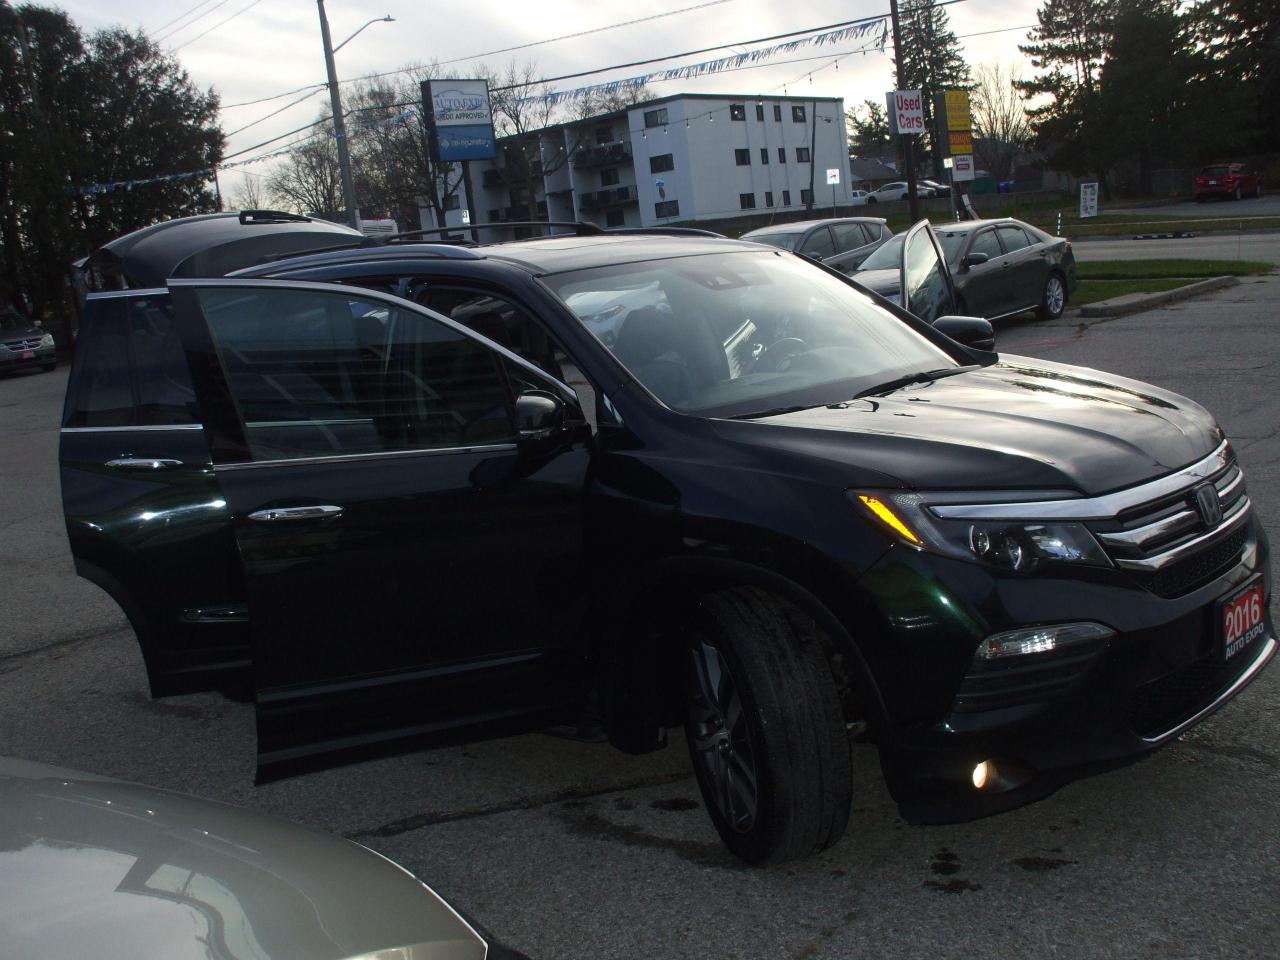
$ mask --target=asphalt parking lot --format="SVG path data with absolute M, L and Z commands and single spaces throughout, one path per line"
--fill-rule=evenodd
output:
M 253 708 L 209 694 L 149 701 L 140 657 L 123 616 L 104 595 L 73 575 L 58 502 L 57 427 L 66 372 L 0 379 L 0 753 L 109 774 L 266 810 L 356 839 L 403 863 L 508 943 L 535 958 L 747 958 L 996 957 L 1111 958 L 1262 957 L 1280 954 L 1280 667 L 1273 666 L 1226 710 L 1137 766 L 1073 784 L 1043 802 L 999 817 L 954 827 L 911 827 L 898 820 L 870 747 L 855 747 L 855 811 L 845 839 L 821 857 L 766 870 L 744 868 L 722 849 L 700 803 L 679 733 L 665 752 L 631 759 L 603 747 L 536 735 L 375 761 L 254 788 Z M 1187 393 L 1217 414 L 1239 453 L 1252 497 L 1275 545 L 1280 542 L 1280 275 L 1274 274 L 1168 308 L 1086 326 L 1069 314 L 1055 324 L 1010 323 L 999 331 L 1000 350 L 1102 368 Z

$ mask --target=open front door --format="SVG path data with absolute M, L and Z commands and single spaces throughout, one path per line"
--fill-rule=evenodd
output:
M 204 280 L 171 282 L 187 348 L 196 355 L 197 386 L 212 438 L 214 469 L 229 507 L 246 583 L 257 698 L 260 779 L 427 744 L 537 728 L 575 715 L 584 691 L 579 622 L 584 606 L 582 496 L 588 457 L 582 432 L 569 428 L 533 442 L 520 438 L 513 421 L 514 392 L 536 386 L 560 397 L 573 420 L 572 391 L 503 348 L 434 313 L 388 295 L 318 284 L 266 281 Z
M 954 315 L 957 311 L 953 280 L 940 244 L 930 224 L 922 219 L 907 232 L 902 248 L 901 277 L 902 307 L 922 320 L 931 323 L 941 316 Z

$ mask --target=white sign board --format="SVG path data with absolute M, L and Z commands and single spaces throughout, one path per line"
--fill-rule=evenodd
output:
M 461 220 L 464 225 L 470 225 L 470 211 L 464 208 L 461 212 Z
M 445 162 L 493 158 L 496 154 L 495 140 L 487 81 L 479 79 L 435 79 L 420 82 L 424 109 L 435 131 L 435 140 L 440 159 Z
M 898 134 L 914 134 L 923 133 L 925 128 L 922 93 L 920 89 L 895 91 L 891 94 L 893 108 L 891 112 L 894 119 L 895 129 Z
M 837 168 L 828 168 L 826 171 L 826 181 L 827 185 L 838 185 L 840 182 L 840 170 Z
M 1098 216 L 1098 189 L 1099 185 L 1096 181 L 1087 183 L 1080 183 L 1079 187 L 1080 193 L 1079 218 L 1084 219 Z
M 966 154 L 958 154 L 950 158 L 952 165 L 952 179 L 955 181 L 972 181 L 974 178 L 974 167 L 972 155 Z

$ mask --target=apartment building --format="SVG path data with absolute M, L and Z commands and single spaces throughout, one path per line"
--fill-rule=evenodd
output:
M 552 126 L 521 136 L 500 139 L 498 159 L 472 162 L 472 180 L 480 222 L 514 222 L 531 220 L 590 220 L 605 226 L 649 226 L 741 216 L 745 211 L 803 210 L 812 196 L 816 210 L 849 200 L 849 170 L 843 99 L 838 98 L 681 94 L 642 102 L 626 109 Z M 446 212 L 447 226 L 462 226 L 467 200 L 461 188 L 456 208 Z M 839 170 L 839 185 L 827 183 L 827 170 Z M 424 209 L 424 226 L 431 217 Z

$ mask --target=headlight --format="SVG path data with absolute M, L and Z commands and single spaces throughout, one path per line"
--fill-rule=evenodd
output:
M 597 324 L 606 322 L 615 318 L 624 312 L 626 308 L 622 304 L 617 304 L 599 312 L 582 317 L 586 323 Z
M 1022 573 L 1031 572 L 1043 562 L 1059 562 L 1109 567 L 1111 562 L 1091 533 L 1082 523 L 1066 521 L 982 521 L 940 518 L 932 512 L 922 494 L 902 492 L 861 492 L 853 494 L 856 503 L 881 526 L 902 542 L 917 549 L 929 550 L 959 559 L 978 562 Z
M 40 345 L 42 347 L 49 347 L 54 346 L 54 338 L 52 334 L 47 333 L 41 338 Z

